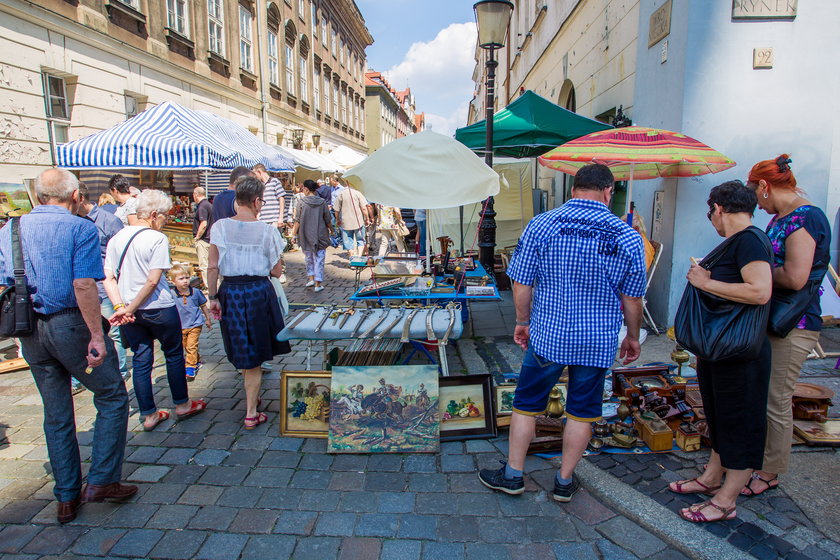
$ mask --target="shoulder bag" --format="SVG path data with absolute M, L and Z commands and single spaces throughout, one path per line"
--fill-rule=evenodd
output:
M 770 303 L 770 308 L 768 326 L 768 332 L 778 337 L 783 338 L 787 336 L 801 320 L 810 304 L 819 291 L 825 271 L 812 271 L 804 287 L 799 290 L 794 290 L 782 288 L 774 288 Z
M 0 336 L 7 337 L 20 337 L 33 335 L 35 328 L 35 316 L 34 309 L 28 288 L 26 284 L 25 269 L 20 232 L 20 217 L 11 217 L 12 257 L 14 272 L 14 285 L 5 288 L 0 295 Z
M 760 353 L 766 334 L 770 308 L 769 304 L 759 305 L 744 304 L 725 299 L 701 290 L 688 283 L 682 296 L 676 315 L 674 327 L 677 342 L 703 360 L 718 361 L 736 358 L 747 360 L 755 359 Z M 709 270 L 717 263 L 738 235 L 756 235 L 767 247 L 768 255 L 772 255 L 772 249 L 768 239 L 759 229 L 752 227 L 731 237 L 722 243 L 701 261 L 700 265 Z
M 114 272 L 115 279 L 118 281 L 120 276 L 120 272 L 128 250 L 131 244 L 138 235 L 143 232 L 151 228 L 142 228 L 133 234 L 129 239 L 126 245 L 123 250 L 118 262 L 117 266 Z

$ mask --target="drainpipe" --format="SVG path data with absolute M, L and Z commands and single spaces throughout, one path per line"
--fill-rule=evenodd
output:
M 267 3 L 263 0 L 256 0 L 256 18 L 259 66 L 260 92 L 262 131 L 262 139 L 264 143 L 268 144 L 268 103 L 266 95 L 268 87 L 267 62 L 266 58 L 267 48 L 266 32 L 267 16 Z

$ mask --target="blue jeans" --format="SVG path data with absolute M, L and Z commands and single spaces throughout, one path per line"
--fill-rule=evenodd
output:
M 128 373 L 126 350 L 122 343 L 122 339 L 120 330 L 117 326 L 110 329 L 109 336 L 114 342 L 119 363 L 119 370 L 124 379 Z M 114 313 L 113 305 L 108 297 L 104 297 L 100 303 L 101 313 L 106 319 L 111 317 Z
M 90 466 L 87 479 L 90 484 L 104 485 L 120 481 L 125 448 L 129 406 L 127 391 L 119 373 L 117 356 L 112 341 L 105 337 L 106 354 L 104 363 L 93 370 L 92 374 L 86 374 L 87 362 L 86 357 L 90 334 L 80 312 L 76 310 L 36 320 L 36 334 L 20 338 L 22 353 L 30 368 L 44 405 L 44 429 L 54 481 L 54 494 L 59 501 L 65 502 L 78 498 L 82 484 L 82 476 L 74 413 L 74 404 L 70 387 L 71 374 L 92 392 L 94 405 L 97 410 Z
M 418 256 L 426 256 L 426 242 L 427 244 L 426 235 L 426 220 L 418 220 L 416 222 L 420 238 L 418 250 Z
M 365 228 L 363 227 L 354 230 L 340 229 L 343 247 L 346 250 L 351 250 L 357 247 L 364 247 L 365 243 Z
M 134 353 L 133 364 L 133 375 L 134 389 L 141 416 L 147 416 L 155 413 L 157 409 L 154 398 L 151 378 L 154 360 L 154 341 L 159 340 L 165 357 L 168 383 L 174 405 L 182 404 L 189 400 L 187 385 L 180 319 L 175 305 L 166 308 L 142 310 L 135 311 L 135 321 L 121 327 L 123 336 Z

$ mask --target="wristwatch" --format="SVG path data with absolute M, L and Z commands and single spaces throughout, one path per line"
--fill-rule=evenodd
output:
M 515 323 L 516 326 L 529 326 L 530 324 L 530 320 L 522 321 L 517 320 Z
M 214 295 L 208 295 L 208 299 L 211 300 L 216 300 L 218 299 L 218 295 L 216 294 Z

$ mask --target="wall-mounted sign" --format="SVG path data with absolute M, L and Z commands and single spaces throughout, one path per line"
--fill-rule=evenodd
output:
M 757 48 L 753 49 L 753 69 L 764 69 L 773 67 L 774 55 L 773 47 L 766 47 L 764 48 Z
M 798 0 L 733 0 L 732 15 L 732 19 L 792 19 L 796 17 Z
M 655 11 L 650 17 L 649 29 L 648 48 L 650 48 L 664 38 L 669 35 L 670 31 L 671 14 L 672 0 L 666 0 L 666 2 Z

